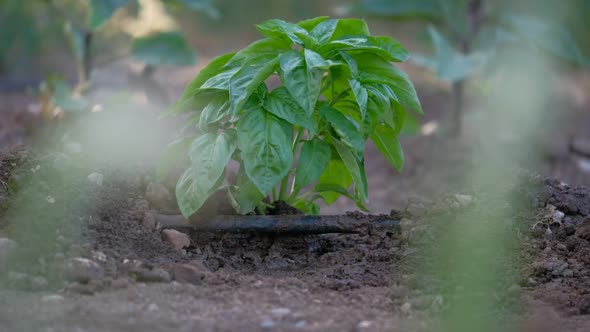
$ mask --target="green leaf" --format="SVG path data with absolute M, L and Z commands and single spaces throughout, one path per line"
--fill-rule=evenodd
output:
M 116 11 L 120 8 L 126 6 L 130 0 L 90 0 L 91 14 L 92 12 L 90 28 L 95 30 L 101 27 L 105 22 L 109 20 L 114 13 Z
M 363 120 L 367 112 L 368 93 L 367 88 L 363 87 L 361 83 L 355 79 L 349 79 L 349 83 L 352 90 L 357 103 L 361 112 L 361 121 Z
M 361 53 L 363 54 L 356 54 L 352 56 L 357 61 L 360 73 L 365 72 L 371 76 L 364 75 L 366 81 L 376 81 L 367 79 L 369 77 L 377 78 L 379 83 L 384 83 L 388 85 L 395 95 L 394 99 L 403 105 L 408 107 L 420 114 L 423 114 L 422 108 L 413 85 L 406 74 L 384 59 L 374 54 Z
M 230 81 L 233 76 L 242 68 L 240 67 L 227 67 L 227 64 L 223 71 L 214 76 L 210 78 L 205 82 L 201 85 L 200 90 L 225 90 L 229 91 L 230 87 Z
M 320 189 L 330 187 L 334 188 L 348 188 L 352 184 L 353 180 L 349 171 L 343 162 L 339 159 L 332 159 L 329 163 L 324 172 L 320 177 L 314 189 L 314 190 L 319 192 L 328 206 L 335 202 L 341 194 L 340 189 L 336 190 L 322 190 Z M 347 193 L 346 189 L 343 191 Z
M 376 127 L 374 133 L 370 136 L 375 145 L 395 169 L 401 172 L 403 168 L 404 158 L 402 148 L 400 143 L 394 130 L 389 126 L 385 124 L 381 124 Z
M 171 169 L 176 166 L 181 165 L 183 160 L 188 161 L 187 155 L 187 151 L 194 138 L 193 136 L 189 137 L 184 137 L 176 140 L 169 144 L 165 149 L 158 161 L 156 172 L 156 180 L 161 183 L 166 177 Z
M 222 72 L 222 68 L 232 59 L 235 53 L 230 53 L 215 58 L 197 74 L 197 75 L 189 84 L 185 89 L 182 95 L 181 100 L 196 95 L 201 87 L 206 81 Z
M 292 144 L 292 126 L 285 121 L 268 112 L 261 107 L 257 107 L 244 114 L 237 124 L 238 138 L 241 149 L 241 155 L 243 159 L 245 171 L 248 176 L 257 187 L 261 193 L 266 194 L 270 192 L 289 172 L 293 161 Z
M 314 187 L 314 192 L 320 193 L 337 193 L 350 199 L 354 199 L 354 197 L 349 193 L 347 189 L 339 185 L 335 184 L 321 183 L 323 184 L 319 184 Z M 345 167 L 343 163 L 341 167 Z M 347 185 L 350 186 L 350 183 Z M 352 179 L 351 182 L 352 184 Z
M 226 66 L 229 67 L 241 66 L 245 62 L 253 58 L 265 56 L 273 57 L 288 51 L 291 50 L 291 42 L 282 39 L 270 38 L 265 38 L 254 42 L 245 48 L 239 51 Z
M 195 64 L 196 58 L 194 53 L 187 43 L 183 35 L 178 32 L 162 32 L 151 36 L 134 39 L 132 46 L 132 54 L 135 59 L 149 65 L 156 66 L 164 64 L 183 66 Z
M 271 38 L 286 38 L 294 43 L 301 45 L 304 44 L 302 40 L 298 35 L 308 35 L 307 30 L 295 24 L 289 23 L 282 20 L 277 19 L 274 19 L 263 22 L 262 24 L 256 26 L 257 29 L 263 36 Z
M 297 25 L 305 29 L 305 30 L 310 31 L 314 29 L 317 25 L 329 19 L 329 17 L 327 16 L 322 16 L 314 18 L 311 19 L 303 20 L 297 23 Z
M 320 93 L 322 77 L 324 72 L 317 67 L 308 67 L 305 57 L 294 49 L 280 56 L 280 67 L 282 71 L 282 79 L 285 86 L 291 95 L 306 112 L 311 116 Z
M 368 202 L 368 194 L 366 188 L 366 177 L 364 177 L 364 170 L 361 171 L 358 160 L 350 150 L 345 144 L 336 139 L 332 138 L 331 141 L 336 150 L 352 177 L 355 189 L 356 197 L 357 197 L 364 202 Z
M 468 55 L 463 54 L 454 48 L 448 40 L 433 26 L 429 26 L 429 33 L 435 48 L 434 58 L 430 59 L 418 56 L 415 60 L 416 63 L 429 68 L 435 72 L 438 78 L 451 82 L 456 82 L 472 75 L 483 66 L 486 60 L 485 56 L 481 53 L 472 53 Z
M 264 107 L 266 110 L 280 118 L 285 120 L 294 125 L 297 125 L 307 129 L 312 133 L 316 134 L 318 130 L 318 126 L 317 122 L 313 116 L 309 116 L 289 93 L 285 87 L 278 87 L 270 93 L 264 102 Z
M 409 58 L 409 54 L 405 48 L 397 41 L 392 38 L 383 36 L 374 37 L 372 36 L 360 36 L 343 39 L 340 39 L 332 41 L 324 45 L 319 49 L 320 53 L 327 57 L 335 51 L 358 52 L 364 52 L 373 53 L 378 55 L 389 61 L 402 62 Z
M 253 182 L 247 176 L 242 165 L 238 172 L 237 181 L 237 185 L 230 188 L 230 196 L 233 201 L 232 204 L 238 213 L 245 214 L 253 212 L 259 203 L 263 200 L 265 195 L 261 193 Z
M 349 18 L 347 19 L 339 19 L 336 28 L 330 37 L 330 41 L 331 41 L 345 37 L 355 36 L 364 35 L 362 36 L 370 35 L 369 29 L 365 21 L 361 19 L 355 19 Z
M 222 92 L 217 94 L 205 108 L 201 112 L 199 123 L 199 128 L 204 131 L 207 131 L 210 125 L 218 122 L 229 114 L 230 104 L 228 97 L 228 93 Z
M 320 139 L 314 139 L 312 140 L 303 142 L 295 175 L 294 189 L 298 190 L 316 181 L 323 173 L 331 159 L 331 149 L 329 144 Z
M 216 185 L 225 172 L 225 168 L 236 148 L 236 143 L 234 131 L 227 131 L 220 134 L 206 134 L 199 137 L 192 143 L 189 154 L 191 165 L 189 169 L 181 178 L 177 186 L 177 197 L 181 211 L 187 218 L 199 210 L 202 205 L 214 190 Z
M 231 114 L 236 116 L 250 96 L 263 82 L 279 68 L 279 56 L 272 58 L 265 56 L 256 57 L 249 61 L 237 72 L 231 77 L 229 90 L 231 107 Z
M 357 156 L 362 156 L 364 149 L 364 140 L 358 125 L 336 109 L 329 106 L 324 106 L 320 108 L 320 115 L 326 119 L 332 126 L 342 141 L 352 148 L 353 148 Z
M 327 43 L 331 39 L 333 34 L 337 27 L 339 19 L 331 19 L 322 22 L 315 27 L 309 34 L 317 40 L 320 46 L 321 46 Z

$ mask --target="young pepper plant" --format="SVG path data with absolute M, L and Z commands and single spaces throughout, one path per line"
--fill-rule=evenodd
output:
M 164 164 L 169 164 L 179 152 L 187 154 L 190 164 L 177 183 L 176 194 L 181 211 L 187 217 L 197 212 L 210 195 L 223 186 L 227 164 L 232 160 L 240 164 L 236 182 L 228 185 L 229 198 L 238 213 L 263 212 L 269 203 L 281 200 L 309 214 L 320 213 L 317 201 L 322 199 L 329 205 L 342 195 L 354 200 L 359 208 L 366 210 L 368 191 L 364 163 L 364 143 L 370 138 L 395 169 L 402 170 L 403 156 L 398 137 L 409 109 L 421 114 L 422 109 L 414 88 L 407 75 L 391 63 L 406 61 L 410 54 L 392 37 L 371 36 L 366 23 L 359 19 L 334 19 L 319 17 L 294 24 L 274 19 L 256 26 L 264 37 L 236 53 L 226 54 L 216 58 L 187 86 L 182 96 L 169 110 L 169 114 L 189 113 L 188 124 L 197 127 L 198 134 L 172 143 L 165 155 Z M 278 76 L 282 84 L 270 91 L 267 82 L 271 76 Z

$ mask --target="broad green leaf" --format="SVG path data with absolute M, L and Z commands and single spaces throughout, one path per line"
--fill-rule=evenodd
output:
M 337 193 L 350 199 L 354 199 L 354 197 L 349 193 L 347 189 L 341 186 L 336 184 L 322 183 L 323 184 L 319 184 L 314 187 L 314 192 L 320 193 L 329 193 L 327 192 Z M 343 164 L 341 166 L 345 167 Z M 350 182 L 348 185 L 350 186 Z
M 371 138 L 375 145 L 395 169 L 401 172 L 403 168 L 404 158 L 402 148 L 395 132 L 392 128 L 385 124 L 379 124 L 371 136 Z
M 279 57 L 260 56 L 249 61 L 237 72 L 232 77 L 230 81 L 230 87 L 229 92 L 230 96 L 231 112 L 232 115 L 237 115 L 252 93 L 271 75 L 279 68 Z
M 339 159 L 333 158 L 329 163 L 324 172 L 320 177 L 314 189 L 319 188 L 325 188 L 328 186 L 343 188 L 349 188 L 353 181 L 351 174 L 344 163 Z M 335 202 L 341 194 L 339 189 L 337 190 L 318 190 L 318 191 L 328 206 Z
M 205 67 L 200 71 L 197 75 L 188 85 L 185 89 L 180 99 L 181 100 L 192 97 L 192 96 L 196 95 L 199 90 L 204 83 L 211 78 L 221 73 L 223 68 L 233 57 L 236 53 L 230 53 L 218 57 L 214 59 Z
M 129 0 L 90 0 L 91 14 L 92 12 L 90 25 L 91 29 L 95 30 L 101 27 L 105 22 L 109 20 L 114 13 L 116 11 L 120 8 L 126 6 Z
M 217 90 L 225 90 L 229 91 L 230 87 L 230 81 L 233 76 L 242 68 L 240 67 L 224 67 L 224 71 L 221 72 L 214 76 L 210 78 L 201 85 L 200 90 L 210 90 L 208 89 Z
M 317 25 L 329 19 L 329 17 L 327 16 L 322 16 L 314 18 L 311 19 L 303 20 L 297 23 L 297 25 L 305 29 L 305 30 L 310 31 L 314 29 Z
M 324 72 L 317 67 L 308 67 L 305 57 L 294 49 L 280 56 L 280 66 L 282 73 L 282 78 L 285 86 L 289 92 L 302 108 L 311 116 L 318 98 L 320 94 L 321 83 Z
M 327 70 L 330 66 L 336 64 L 334 63 L 324 59 L 321 55 L 313 51 L 308 49 L 304 49 L 304 54 L 305 60 L 308 70 L 319 69 L 323 70 Z
M 199 210 L 199 209 L 209 196 L 216 188 L 214 188 L 225 172 L 225 168 L 236 148 L 235 134 L 231 130 L 217 135 L 213 134 L 206 134 L 199 137 L 191 144 L 189 155 L 191 164 L 189 170 L 181 178 L 177 186 L 177 197 L 182 214 L 187 218 Z
M 230 189 L 230 196 L 233 200 L 232 204 L 238 213 L 245 214 L 253 212 L 258 204 L 263 200 L 265 195 L 261 193 L 253 182 L 247 176 L 242 165 L 238 172 L 237 181 L 237 185 L 231 188 Z
M 482 53 L 473 53 L 466 56 L 454 48 L 448 40 L 433 26 L 429 26 L 429 33 L 435 49 L 434 59 L 430 59 L 418 56 L 416 63 L 424 66 L 434 71 L 439 78 L 450 82 L 455 82 L 470 76 L 483 66 L 486 60 Z
M 297 125 L 307 129 L 312 133 L 317 133 L 318 129 L 318 124 L 314 117 L 307 114 L 290 94 L 285 87 L 280 87 L 273 90 L 268 96 L 264 102 L 264 108 L 271 113 L 285 120 L 294 125 Z
M 318 180 L 326 168 L 331 158 L 331 149 L 329 144 L 319 139 L 314 139 L 310 141 L 304 141 L 302 145 L 295 176 L 294 189 L 298 190 Z
M 319 24 L 310 32 L 311 36 L 318 40 L 319 45 L 321 46 L 327 43 L 331 39 L 334 32 L 338 24 L 339 19 L 330 19 L 323 22 Z
M 377 55 L 364 53 L 362 54 L 356 54 L 352 56 L 356 61 L 359 67 L 360 73 L 364 72 L 378 78 L 380 83 L 386 83 L 392 90 L 397 98 L 394 98 L 403 105 L 408 107 L 420 114 L 423 114 L 422 108 L 413 85 L 406 74 L 390 63 Z
M 269 56 L 274 56 L 273 57 L 288 51 L 291 50 L 291 42 L 287 41 L 283 39 L 269 38 L 265 38 L 254 42 L 237 53 L 226 66 L 229 67 L 234 67 L 238 65 L 243 65 L 244 62 L 256 57 Z
M 331 141 L 336 150 L 352 177 L 355 189 L 356 196 L 363 202 L 368 202 L 368 194 L 366 188 L 366 177 L 364 177 L 364 170 L 361 171 L 358 160 L 351 151 L 345 144 L 334 138 L 332 138 Z
M 353 93 L 353 94 L 359 107 L 361 114 L 361 121 L 363 120 L 367 112 L 368 92 L 366 88 L 357 80 L 352 78 L 348 80 Z
M 354 122 L 334 108 L 329 106 L 324 106 L 320 108 L 320 115 L 326 119 L 332 126 L 342 141 L 352 148 L 353 148 L 357 156 L 362 156 L 364 149 L 364 140 L 359 127 L 357 123 Z
M 237 124 L 238 138 L 241 149 L 241 155 L 243 159 L 245 171 L 248 176 L 259 190 L 262 194 L 268 194 L 289 172 L 293 161 L 292 144 L 292 126 L 285 121 L 268 112 L 261 107 L 257 107 L 244 114 Z
M 332 41 L 322 46 L 319 51 L 322 54 L 329 57 L 329 55 L 336 51 L 345 51 L 350 53 L 359 52 L 364 52 L 373 53 L 378 55 L 389 61 L 402 62 L 409 58 L 409 54 L 405 48 L 398 42 L 392 38 L 383 36 L 374 37 L 372 36 L 356 36 Z
M 178 32 L 161 32 L 154 35 L 146 37 L 134 39 L 132 46 L 132 54 L 135 59 L 149 65 L 156 66 L 164 64 L 175 65 L 180 66 L 191 65 L 195 63 L 196 57 L 194 53 L 187 43 L 183 35 Z
M 301 45 L 304 44 L 302 40 L 298 35 L 308 35 L 307 30 L 295 24 L 286 22 L 282 20 L 277 19 L 273 19 L 264 22 L 256 26 L 257 29 L 263 36 L 271 38 L 286 38 L 294 43 Z
M 441 9 L 439 5 L 440 0 L 419 0 L 403 1 L 381 0 L 363 0 L 358 7 L 362 12 L 375 15 L 397 17 L 420 17 L 435 18 L 441 16 Z
M 348 19 L 339 19 L 336 28 L 330 37 L 330 41 L 336 40 L 344 37 L 364 35 L 370 35 L 369 28 L 364 20 L 360 19 L 346 18 Z
M 194 137 L 191 136 L 178 139 L 167 145 L 158 162 L 156 170 L 156 179 L 159 183 L 164 180 L 172 168 L 183 164 L 183 160 L 188 161 L 187 152 L 190 145 L 194 140 Z
M 217 94 L 205 108 L 201 112 L 199 123 L 199 128 L 204 131 L 207 131 L 210 125 L 218 122 L 229 114 L 230 104 L 227 92 L 222 92 Z

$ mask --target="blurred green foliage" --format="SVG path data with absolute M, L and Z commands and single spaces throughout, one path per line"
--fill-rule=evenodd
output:
M 362 0 L 355 6 L 355 10 L 372 15 L 383 16 L 399 19 L 419 20 L 426 24 L 435 53 L 431 56 L 414 56 L 415 62 L 434 71 L 440 79 L 452 82 L 460 81 L 470 76 L 485 63 L 492 63 L 496 54 L 506 48 L 529 46 L 532 49 L 540 50 L 554 57 L 572 64 L 584 66 L 590 65 L 588 57 L 588 39 L 586 35 L 585 22 L 590 15 L 590 2 L 585 0 L 574 0 L 563 2 L 548 0 L 500 0 L 496 1 L 474 0 Z

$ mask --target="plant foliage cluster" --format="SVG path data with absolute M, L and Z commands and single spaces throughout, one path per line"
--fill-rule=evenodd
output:
M 239 213 L 262 212 L 265 206 L 274 201 L 282 200 L 311 215 L 319 212 L 318 199 L 330 204 L 342 195 L 354 200 L 361 209 L 366 209 L 368 191 L 364 163 L 364 144 L 370 138 L 395 169 L 402 170 L 403 154 L 398 138 L 409 110 L 423 113 L 416 92 L 407 75 L 392 63 L 406 61 L 410 54 L 392 37 L 371 36 L 365 21 L 358 19 L 334 19 L 319 17 L 294 24 L 279 20 L 270 20 L 256 26 L 263 38 L 236 53 L 226 54 L 216 58 L 188 85 L 182 96 L 169 110 L 168 114 L 188 114 L 188 126 L 197 129 L 195 134 L 172 143 L 162 158 L 161 172 L 187 154 L 190 164 L 177 183 L 176 194 L 182 213 L 187 217 L 198 211 L 209 196 L 220 188 L 229 185 L 230 200 Z M 224 184 L 226 168 L 231 159 L 240 165 L 236 183 Z M 274 75 L 280 78 L 281 85 L 270 90 L 268 84 Z

